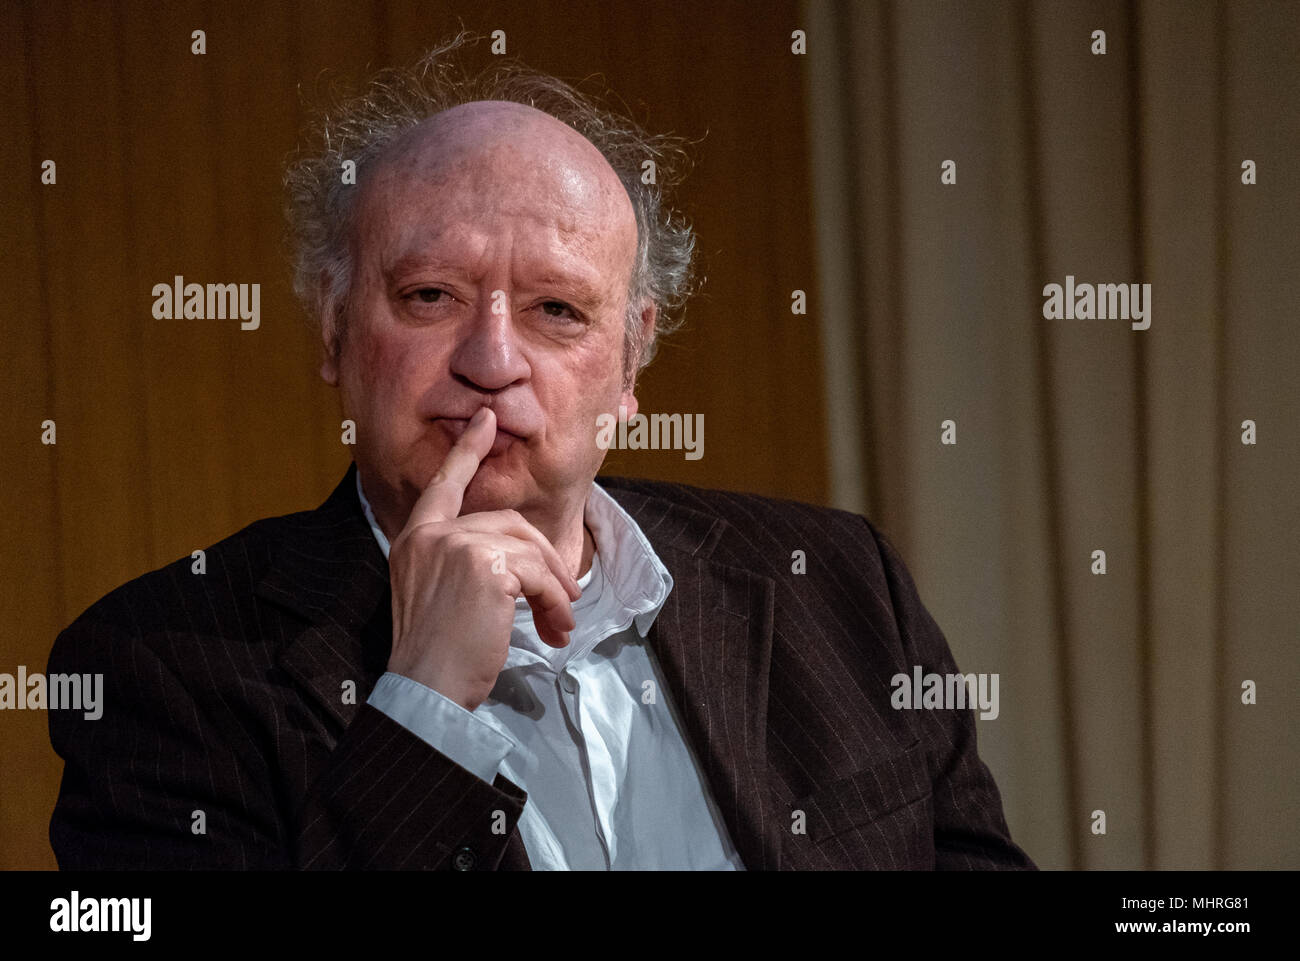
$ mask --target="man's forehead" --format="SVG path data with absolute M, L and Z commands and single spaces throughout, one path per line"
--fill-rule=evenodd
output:
M 501 252 L 501 243 L 508 243 L 514 259 L 529 273 L 556 267 L 597 283 L 600 268 L 615 253 L 618 231 L 611 231 L 608 221 L 561 209 L 537 211 L 525 205 L 484 206 L 471 194 L 456 195 L 455 185 L 449 185 L 449 191 L 395 206 L 373 218 L 371 228 L 363 231 L 364 240 L 384 272 L 440 266 L 469 271 L 484 253 Z M 441 197 L 455 202 L 438 202 Z
M 403 262 L 452 250 L 471 251 L 481 239 L 508 224 L 514 233 L 524 229 L 532 242 L 568 261 L 603 261 L 621 247 L 635 253 L 636 225 L 631 203 L 616 173 L 595 147 L 575 131 L 541 111 L 518 104 L 482 100 L 445 111 L 424 122 L 381 156 L 365 189 L 359 241 L 377 255 L 386 271 Z
M 547 113 L 527 105 L 502 101 L 475 101 L 450 108 L 428 118 L 405 133 L 378 160 L 380 171 L 398 179 L 418 178 L 431 186 L 457 175 L 470 176 L 483 171 L 508 171 L 516 176 L 548 172 L 564 176 L 570 187 L 602 192 L 608 197 L 628 203 L 618 175 L 598 149 L 577 131 Z

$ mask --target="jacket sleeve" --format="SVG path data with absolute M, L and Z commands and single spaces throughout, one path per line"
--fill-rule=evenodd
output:
M 218 693 L 198 700 L 143 636 L 121 625 L 128 619 L 91 618 L 89 612 L 59 635 L 49 659 L 48 674 L 103 675 L 100 716 L 92 721 L 81 711 L 49 711 L 52 746 L 66 764 L 50 827 L 50 841 L 61 869 L 493 869 L 499 865 L 527 796 L 503 776 L 488 785 L 374 707 L 364 703 L 329 755 L 327 764 L 298 804 L 276 796 L 269 758 L 233 745 L 229 735 L 229 707 Z
M 991 773 L 977 754 L 974 710 L 921 710 L 934 803 L 936 870 L 1007 869 L 1037 870 L 1035 863 L 1011 840 L 998 789 Z M 959 671 L 945 637 L 921 601 L 913 581 L 896 549 L 874 526 L 866 522 L 878 544 L 904 650 L 910 663 L 922 666 L 923 673 L 954 674 Z

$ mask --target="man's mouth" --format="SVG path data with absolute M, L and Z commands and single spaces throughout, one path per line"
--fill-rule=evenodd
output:
M 503 453 L 516 443 L 526 443 L 526 438 L 507 430 L 498 427 L 489 452 L 487 456 L 494 456 Z M 435 417 L 435 422 L 451 439 L 453 443 L 460 438 L 468 424 L 470 418 Z

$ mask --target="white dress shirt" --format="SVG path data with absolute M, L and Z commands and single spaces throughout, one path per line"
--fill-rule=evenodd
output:
M 367 701 L 464 768 L 490 784 L 498 772 L 529 794 L 517 825 L 533 869 L 629 870 L 634 869 L 744 870 L 693 750 L 687 743 L 664 677 L 645 636 L 672 588 L 672 578 L 633 519 L 594 481 L 583 516 L 596 544 L 591 570 L 578 581 L 584 595 L 573 605 L 576 626 L 565 649 L 553 649 L 539 639 L 526 599 L 518 598 L 507 660 L 489 697 L 473 713 L 415 680 L 389 672 L 381 677 Z M 390 548 L 363 492 L 358 471 L 357 489 L 367 520 L 386 558 Z

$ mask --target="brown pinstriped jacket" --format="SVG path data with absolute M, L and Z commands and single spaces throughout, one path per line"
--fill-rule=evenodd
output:
M 103 715 L 90 722 L 78 711 L 50 711 L 51 743 L 67 763 L 49 834 L 61 868 L 246 868 L 528 869 L 528 859 L 516 825 L 527 793 L 500 775 L 489 786 L 364 701 L 388 661 L 391 632 L 388 568 L 359 507 L 352 469 L 319 509 L 257 522 L 206 551 L 206 574 L 193 574 L 189 557 L 133 580 L 101 599 L 58 636 L 47 672 L 104 674 Z M 948 647 L 892 546 L 861 516 L 802 504 L 656 482 L 603 478 L 599 481 L 638 522 L 676 584 L 648 636 L 734 842 L 747 869 L 995 869 L 1035 867 L 1010 837 L 993 777 L 978 757 L 972 711 L 893 710 L 890 680 L 896 673 L 957 671 Z M 792 551 L 806 551 L 807 572 L 791 573 Z M 492 833 L 493 811 L 506 813 L 507 833 Z

